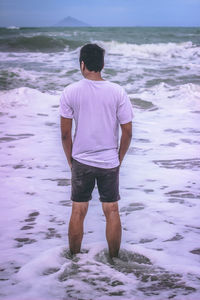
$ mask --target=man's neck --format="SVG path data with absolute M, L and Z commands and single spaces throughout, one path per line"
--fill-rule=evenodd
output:
M 105 80 L 101 77 L 101 73 L 99 72 L 92 72 L 88 73 L 85 77 L 87 79 L 96 81 L 100 81 Z

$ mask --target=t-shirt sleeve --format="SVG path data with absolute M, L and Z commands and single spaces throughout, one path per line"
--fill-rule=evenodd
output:
M 132 105 L 128 96 L 124 89 L 122 89 L 121 98 L 120 96 L 120 101 L 118 102 L 117 117 L 118 120 L 120 124 L 125 124 L 132 121 L 133 117 L 134 117 Z
M 67 92 L 68 91 L 64 90 L 61 95 L 60 100 L 60 115 L 65 118 L 68 118 L 73 119 L 74 112 L 72 107 L 71 107 L 68 97 Z

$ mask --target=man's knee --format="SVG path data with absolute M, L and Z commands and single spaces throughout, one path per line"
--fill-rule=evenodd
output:
M 119 215 L 118 206 L 118 202 L 111 202 L 113 203 L 104 202 L 103 204 L 102 202 L 103 211 L 107 219 L 108 218 L 114 216 Z
M 84 218 L 87 212 L 88 208 L 88 202 L 73 202 L 72 207 L 72 216 L 75 217 L 80 218 Z

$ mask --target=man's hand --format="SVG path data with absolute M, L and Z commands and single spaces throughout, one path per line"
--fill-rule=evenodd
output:
M 132 135 L 132 122 L 131 122 L 124 124 L 120 124 L 122 132 L 120 143 L 119 154 L 120 167 L 122 162 L 122 161 L 129 147 L 131 141 Z
M 65 154 L 67 158 L 67 159 L 70 169 L 72 168 L 72 137 L 71 133 L 72 129 L 72 119 L 66 118 L 65 118 L 61 116 L 61 124 L 60 122 L 61 128 L 61 133 L 62 143 Z
M 72 163 L 68 163 L 70 168 L 71 170 L 72 168 Z

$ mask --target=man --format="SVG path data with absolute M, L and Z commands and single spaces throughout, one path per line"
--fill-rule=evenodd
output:
M 108 244 L 110 257 L 114 257 L 118 256 L 121 240 L 121 225 L 117 202 L 120 198 L 119 193 L 119 168 L 130 144 L 132 133 L 132 121 L 133 115 L 131 103 L 125 91 L 120 85 L 104 80 L 101 76 L 101 72 L 104 66 L 104 58 L 105 50 L 95 44 L 87 44 L 81 48 L 79 60 L 81 72 L 84 78 L 67 86 L 62 93 L 60 100 L 61 127 L 62 143 L 69 165 L 72 171 L 72 183 L 71 200 L 73 201 L 68 233 L 69 239 L 69 247 L 72 255 L 80 252 L 83 235 L 83 224 L 88 208 L 88 201 L 92 199 L 91 195 L 96 181 L 102 206 L 106 219 L 106 236 Z M 72 119 L 75 119 L 75 133 L 72 143 Z M 122 131 L 119 150 L 118 145 L 119 123 Z

